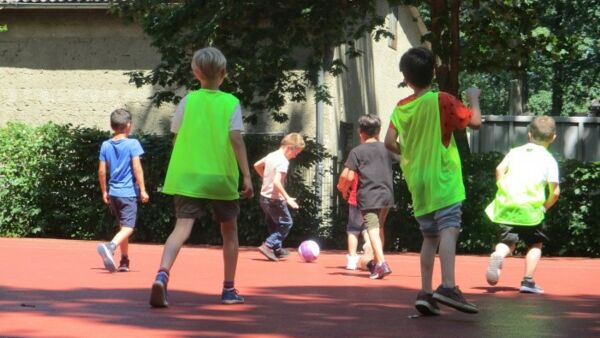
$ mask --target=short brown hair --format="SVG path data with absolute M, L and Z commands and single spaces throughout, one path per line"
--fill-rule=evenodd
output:
M 131 123 L 132 117 L 131 113 L 125 109 L 119 108 L 112 112 L 110 118 L 111 128 L 116 132 L 122 132 L 127 126 L 127 124 Z
M 532 139 L 533 139 L 539 142 L 546 142 L 551 140 L 554 136 L 556 132 L 556 124 L 554 119 L 550 116 L 543 115 L 545 116 L 535 116 L 529 125 L 528 130 L 531 135 Z

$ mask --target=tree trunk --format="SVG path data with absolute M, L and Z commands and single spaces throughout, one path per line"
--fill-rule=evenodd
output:
M 553 65 L 553 69 L 552 94 L 552 108 L 551 115 L 556 116 L 560 116 L 562 112 L 564 103 L 563 99 L 564 91 L 563 87 L 564 75 L 564 68 L 562 63 L 558 62 Z

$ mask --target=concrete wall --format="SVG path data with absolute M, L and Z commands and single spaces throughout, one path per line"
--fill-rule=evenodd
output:
M 154 92 L 151 86 L 137 88 L 128 82 L 129 78 L 124 72 L 135 70 L 149 70 L 159 62 L 160 58 L 138 26 L 125 24 L 104 10 L 47 10 L 2 9 L 0 13 L 0 22 L 7 25 L 9 31 L 0 33 L 0 126 L 9 121 L 19 121 L 35 124 L 40 124 L 50 121 L 62 124 L 67 123 L 110 130 L 108 115 L 111 111 L 118 107 L 128 108 L 134 114 L 134 127 L 149 132 L 162 132 L 174 108 L 170 105 L 165 105 L 159 109 L 150 106 L 148 97 Z

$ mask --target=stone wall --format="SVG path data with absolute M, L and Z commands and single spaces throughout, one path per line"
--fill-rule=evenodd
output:
M 82 126 L 109 129 L 109 113 L 116 108 L 123 107 L 130 110 L 134 116 L 134 127 L 148 132 L 163 132 L 173 110 L 173 105 L 165 105 L 159 109 L 150 106 L 148 98 L 154 90 L 149 86 L 138 88 L 129 83 L 129 78 L 124 72 L 135 70 L 149 70 L 159 62 L 160 58 L 138 26 L 126 24 L 104 10 L 2 9 L 0 13 L 0 23 L 5 24 L 9 30 L 0 34 L 0 126 L 9 121 L 19 121 L 34 124 L 40 124 L 51 121 L 61 124 L 69 123 Z

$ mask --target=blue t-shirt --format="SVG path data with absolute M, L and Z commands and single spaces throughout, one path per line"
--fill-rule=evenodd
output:
M 139 190 L 135 182 L 135 178 L 133 174 L 132 163 L 132 157 L 141 156 L 144 152 L 138 140 L 126 138 L 115 141 L 111 139 L 103 142 L 100 151 L 99 159 L 106 162 L 108 175 L 109 175 L 108 184 L 108 192 L 109 196 L 118 197 L 135 197 L 139 196 Z

